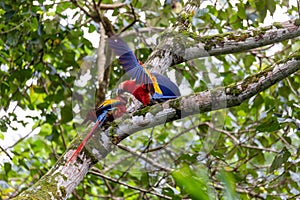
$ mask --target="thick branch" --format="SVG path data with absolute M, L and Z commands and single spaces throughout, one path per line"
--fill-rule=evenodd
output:
M 109 84 L 110 74 L 111 69 L 109 63 L 110 65 L 111 59 L 111 54 L 110 50 L 105 51 L 105 32 L 103 28 L 103 26 L 101 22 L 99 22 L 101 28 L 100 29 L 100 34 L 99 45 L 97 49 L 97 60 L 98 80 L 98 87 L 96 92 L 96 96 L 95 107 L 105 100 L 105 96 Z
M 162 104 L 152 106 L 145 116 L 138 115 L 124 121 L 124 119 L 114 121 L 118 124 L 113 125 L 116 127 L 108 129 L 109 133 L 114 133 L 122 139 L 125 138 L 135 132 L 151 127 L 165 123 L 167 121 L 173 121 L 194 114 L 208 112 L 214 110 L 231 107 L 239 105 L 246 100 L 275 84 L 279 81 L 294 73 L 300 69 L 300 58 L 298 54 L 293 54 L 286 63 L 280 63 L 271 68 L 271 67 L 259 73 L 249 77 L 237 83 L 225 87 L 221 87 L 211 90 L 204 91 L 199 93 L 192 94 L 188 96 L 184 96 L 177 99 L 168 101 Z
M 152 67 L 152 71 L 161 73 L 166 71 L 168 67 L 178 64 L 185 61 L 197 58 L 211 56 L 241 52 L 271 44 L 277 43 L 282 41 L 300 36 L 300 27 L 297 20 L 291 20 L 283 23 L 275 23 L 271 26 L 245 31 L 233 32 L 210 36 L 204 36 L 204 37 L 196 35 L 194 33 L 185 31 L 180 33 L 176 32 L 167 32 L 162 34 L 159 46 L 154 50 L 145 64 Z

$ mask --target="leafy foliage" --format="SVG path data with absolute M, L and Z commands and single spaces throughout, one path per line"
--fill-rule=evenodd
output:
M 104 198 L 121 197 L 128 199 L 148 198 L 159 199 L 164 195 L 171 199 L 191 198 L 196 199 L 252 199 L 258 197 L 268 199 L 298 198 L 299 194 L 299 176 L 300 113 L 299 96 L 300 75 L 297 73 L 236 107 L 220 112 L 203 113 L 134 134 L 120 144 L 128 148 L 120 148 L 96 165 L 77 188 L 70 199 Z M 1 156 L 6 156 L 0 170 L 1 199 L 7 199 L 18 194 L 30 186 L 50 169 L 64 152 L 76 133 L 72 112 L 72 101 L 83 102 L 95 95 L 85 96 L 74 90 L 75 80 L 90 70 L 93 64 L 84 62 L 87 57 L 95 55 L 95 50 L 91 42 L 86 37 L 86 33 L 96 33 L 100 29 L 99 24 L 92 19 L 92 1 L 77 1 L 78 6 L 70 1 L 34 1 L 22 0 L 11 1 L 5 0 L 0 2 L 0 87 L 1 99 L 0 140 L 15 137 L 16 129 L 20 134 L 19 140 L 12 144 L 1 143 Z M 173 67 L 171 74 L 181 88 L 183 94 L 211 89 L 218 86 L 231 84 L 265 68 L 299 48 L 299 40 L 293 39 L 276 45 L 242 53 L 192 60 Z M 264 23 L 267 15 L 272 15 L 276 12 L 282 12 L 291 18 L 296 17 L 296 6 L 289 5 L 286 1 L 270 0 L 256 1 L 250 0 L 228 1 L 215 1 L 211 4 L 204 1 L 201 7 L 192 17 L 190 30 L 201 36 L 238 30 L 245 30 L 257 27 Z M 134 35 L 128 36 L 128 42 L 137 49 L 136 53 L 139 59 L 144 61 L 156 46 L 149 45 L 148 37 L 156 38 L 157 34 L 142 34 L 137 31 L 143 28 L 155 27 L 166 29 L 175 24 L 179 9 L 186 5 L 181 1 L 140 1 L 134 0 L 120 8 L 116 8 L 111 11 L 104 10 L 100 12 L 112 18 L 115 31 L 119 33 L 134 22 L 123 34 L 135 31 Z M 117 62 L 112 61 L 109 90 L 113 90 L 123 73 Z M 90 12 L 90 17 L 80 9 L 78 4 Z M 223 116 L 222 124 L 217 124 L 215 118 Z M 101 4 L 111 4 L 116 1 L 102 0 Z M 97 83 L 91 82 L 85 87 L 92 87 Z M 28 128 L 28 120 L 34 122 Z M 99 175 L 99 170 L 108 177 Z

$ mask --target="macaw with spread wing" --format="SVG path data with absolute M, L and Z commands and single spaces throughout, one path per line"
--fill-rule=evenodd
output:
M 89 120 L 94 121 L 96 120 L 96 122 L 92 129 L 90 131 L 85 137 L 81 143 L 72 155 L 68 160 L 67 163 L 68 163 L 75 158 L 76 158 L 92 135 L 97 129 L 97 128 L 102 126 L 103 123 L 107 121 L 111 121 L 115 118 L 121 117 L 126 111 L 127 97 L 121 94 L 116 97 L 117 98 L 106 100 L 101 104 L 91 113 L 88 114 L 86 119 L 83 123 Z
M 109 46 L 118 57 L 119 55 L 119 61 L 126 73 L 128 73 L 133 80 L 124 81 L 119 85 L 119 89 L 121 89 L 134 95 L 136 99 L 137 99 L 145 105 L 147 105 L 154 101 L 163 101 L 179 97 L 181 95 L 178 86 L 174 83 L 168 78 L 160 74 L 156 73 L 151 73 L 136 57 L 133 52 L 125 42 L 120 38 L 116 36 L 113 36 L 109 38 L 108 37 L 107 42 Z

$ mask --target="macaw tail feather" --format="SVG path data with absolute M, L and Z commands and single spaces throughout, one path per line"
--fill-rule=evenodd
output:
M 75 151 L 72 155 L 67 162 L 67 164 L 75 158 L 77 157 L 77 156 L 81 151 L 87 142 L 98 127 L 101 126 L 105 119 L 106 115 L 107 112 L 105 112 L 100 115 L 99 116 L 96 123 L 91 130 L 83 140 Z

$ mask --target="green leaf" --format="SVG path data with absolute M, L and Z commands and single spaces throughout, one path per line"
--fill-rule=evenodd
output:
M 51 114 L 46 114 L 46 119 L 47 123 L 52 124 L 54 124 L 56 122 L 57 116 L 53 113 L 49 113 Z
M 237 15 L 238 13 L 239 18 L 244 19 L 246 19 L 246 14 L 244 6 L 244 4 L 240 3 L 242 4 L 238 4 L 238 10 Z
M 275 157 L 269 169 L 269 171 L 270 173 L 279 168 L 283 165 L 282 164 L 286 163 L 286 162 L 291 155 L 291 154 L 287 149 L 285 146 L 282 151 Z
M 264 4 L 266 4 L 265 0 L 260 0 L 262 1 L 254 1 L 255 3 L 255 5 L 258 11 L 264 10 L 266 5 Z
M 253 63 L 254 62 L 256 61 L 255 56 L 248 54 L 250 55 L 246 55 L 243 60 L 244 64 L 246 69 L 248 69 Z
M 223 169 L 219 175 L 219 178 L 222 182 L 224 186 L 225 199 L 236 200 L 234 199 L 239 199 L 237 194 L 236 191 L 235 180 L 232 174 L 231 173 L 224 170 Z
M 66 123 L 72 120 L 73 119 L 73 115 L 72 108 L 70 105 L 65 105 L 61 110 L 61 123 Z
M 11 164 L 6 162 L 4 164 L 4 168 L 7 175 L 11 170 Z
M 49 105 L 47 102 L 45 102 L 37 104 L 37 108 L 41 110 L 47 109 Z
M 2 9 L 0 9 L 0 16 L 4 15 L 6 11 Z
M 270 117 L 263 119 L 262 123 L 258 126 L 257 125 L 257 130 L 261 132 L 272 132 L 280 129 L 281 128 L 279 123 L 276 117 Z
M 274 0 L 266 0 L 267 9 L 270 11 L 271 15 L 272 17 L 276 9 L 276 4 Z
M 35 93 L 46 93 L 44 88 L 42 87 L 34 86 L 32 87 Z
M 58 143 L 59 135 L 59 134 L 56 127 L 54 126 L 53 125 L 51 134 L 46 136 L 45 138 L 50 141 L 52 141 Z
M 172 173 L 172 175 L 178 185 L 185 191 L 189 194 L 192 199 L 199 200 L 207 200 L 211 199 L 212 195 L 209 190 L 209 184 L 206 178 L 207 178 L 207 174 L 206 173 L 202 171 L 202 176 L 198 176 L 193 172 L 189 166 L 185 165 L 185 166 L 178 170 Z

